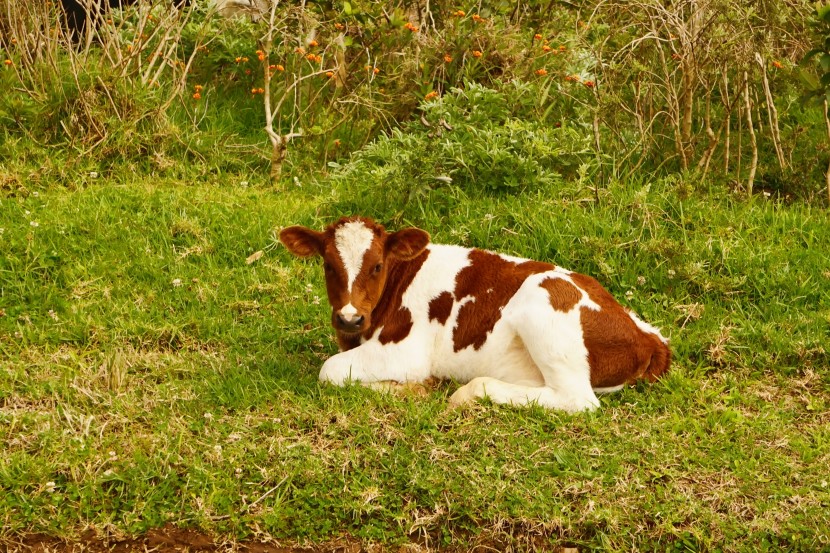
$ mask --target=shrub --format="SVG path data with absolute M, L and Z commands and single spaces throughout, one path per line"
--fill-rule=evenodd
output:
M 415 217 L 426 209 L 450 210 L 458 196 L 497 195 L 552 188 L 562 183 L 563 175 L 573 176 L 581 166 L 583 172 L 594 163 L 590 130 L 567 124 L 555 124 L 529 117 L 538 87 L 514 82 L 495 90 L 468 82 L 465 89 L 455 88 L 441 99 L 423 104 L 421 118 L 381 137 L 356 154 L 343 166 L 332 164 L 337 170 L 330 180 L 337 191 L 336 210 L 344 212 L 363 212 L 380 218 Z

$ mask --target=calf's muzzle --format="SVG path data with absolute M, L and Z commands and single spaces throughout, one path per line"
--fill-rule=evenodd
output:
M 365 317 L 356 313 L 351 314 L 339 312 L 335 314 L 334 320 L 336 329 L 342 332 L 352 334 L 361 332 L 363 329 L 365 321 Z

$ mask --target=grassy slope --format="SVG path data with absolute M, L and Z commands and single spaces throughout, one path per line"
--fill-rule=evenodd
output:
M 464 199 L 442 214 L 425 212 L 418 217 L 438 241 L 473 244 L 553 261 L 599 277 L 613 293 L 671 336 L 677 357 L 673 372 L 660 384 L 629 389 L 604 399 L 599 412 L 579 416 L 485 405 L 454 412 L 444 411 L 451 384 L 425 397 L 392 397 L 357 388 L 335 389 L 316 385 L 316 368 L 335 349 L 328 327 L 322 276 L 315 263 L 295 261 L 273 243 L 273 229 L 289 223 L 321 224 L 316 214 L 355 209 L 371 212 L 370 204 L 312 191 L 284 194 L 223 181 L 183 185 L 147 179 L 116 186 L 103 181 L 74 192 L 57 189 L 0 200 L 0 450 L 0 523 L 3 535 L 32 531 L 71 536 L 89 523 L 112 532 L 138 533 L 167 521 L 237 538 L 267 535 L 316 542 L 347 533 L 367 541 L 390 543 L 417 539 L 432 545 L 496 539 L 523 549 L 564 542 L 614 549 L 651 548 L 755 550 L 785 546 L 808 551 L 828 546 L 830 436 L 828 354 L 830 331 L 830 224 L 824 212 L 760 201 L 745 204 L 726 197 L 680 198 L 670 185 L 604 190 L 598 206 L 579 190 L 550 191 L 537 197 Z M 249 266 L 245 259 L 259 249 L 266 253 Z

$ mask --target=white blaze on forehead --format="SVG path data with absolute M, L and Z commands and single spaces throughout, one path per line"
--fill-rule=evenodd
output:
M 365 253 L 369 248 L 374 238 L 374 234 L 371 229 L 367 228 L 363 222 L 359 221 L 350 221 L 337 228 L 335 232 L 335 246 L 344 265 L 347 275 L 349 292 L 355 280 L 360 271 Z

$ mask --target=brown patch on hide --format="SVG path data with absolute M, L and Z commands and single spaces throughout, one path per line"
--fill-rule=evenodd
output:
M 398 343 L 408 336 L 413 324 L 411 314 L 408 308 L 402 306 L 402 297 L 429 255 L 429 250 L 425 250 L 412 260 L 400 260 L 391 256 L 387 257 L 388 269 L 385 288 L 379 300 L 372 313 L 372 324 L 363 335 L 367 338 L 373 334 L 377 328 L 382 328 L 379 339 L 382 344 L 393 343 Z
M 430 321 L 434 320 L 443 325 L 446 323 L 451 313 L 454 301 L 451 293 L 446 291 L 440 294 L 431 300 L 429 304 L 428 316 Z
M 590 368 L 591 385 L 596 388 L 612 387 L 634 382 L 643 378 L 653 381 L 668 370 L 671 356 L 669 348 L 658 336 L 640 329 L 621 305 L 593 278 L 572 272 L 571 278 L 577 286 L 587 293 L 590 299 L 600 306 L 599 311 L 582 306 L 580 319 Z
M 454 296 L 456 301 L 466 300 L 464 305 L 460 308 L 453 333 L 454 351 L 459 351 L 470 346 L 477 350 L 485 343 L 489 334 L 501 317 L 501 310 L 515 294 L 521 285 L 530 275 L 552 270 L 554 266 L 550 264 L 536 261 L 527 261 L 516 263 L 491 252 L 473 249 L 469 254 L 470 264 L 459 272 L 456 278 Z
M 568 312 L 578 303 L 582 296 L 579 290 L 573 284 L 562 278 L 547 278 L 539 285 L 548 291 L 550 304 L 556 310 L 564 313 Z

